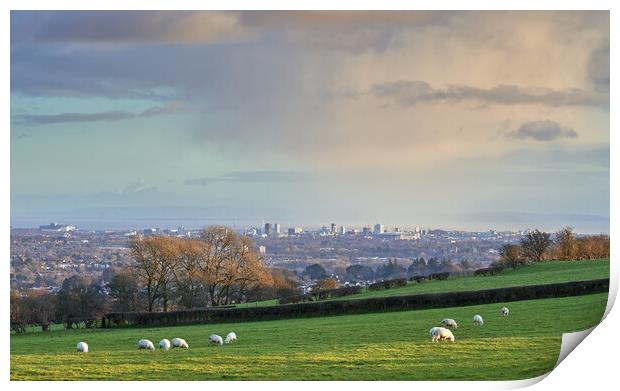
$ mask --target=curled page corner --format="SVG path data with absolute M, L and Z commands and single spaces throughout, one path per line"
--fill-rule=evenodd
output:
M 563 333 L 561 347 L 557 362 L 554 368 L 558 366 L 583 340 L 599 325 L 596 325 L 592 327 L 585 330 L 569 333 Z
M 514 389 L 530 387 L 542 381 L 587 337 L 598 325 L 592 327 L 585 330 L 569 333 L 563 333 L 562 338 L 561 347 L 557 362 L 552 370 L 542 375 L 532 378 L 514 381 L 510 382 L 506 382 L 504 389 Z

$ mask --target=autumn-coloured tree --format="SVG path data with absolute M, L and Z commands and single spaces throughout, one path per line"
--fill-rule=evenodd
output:
M 270 278 L 250 239 L 244 236 L 240 236 L 232 230 L 221 226 L 215 226 L 204 229 L 199 238 L 203 245 L 202 257 L 199 267 L 206 283 L 211 305 L 215 306 L 229 304 L 233 296 L 243 296 L 251 289 L 259 285 Z
M 336 279 L 332 278 L 326 278 L 319 281 L 313 286 L 312 291 L 315 292 L 323 291 L 327 290 L 336 289 L 340 287 L 339 283 Z
M 502 246 L 499 252 L 500 256 L 500 264 L 505 267 L 509 267 L 515 269 L 522 265 L 528 261 L 522 255 L 521 247 L 519 245 L 511 244 L 506 244 Z
M 576 245 L 577 247 L 576 254 L 577 259 L 593 259 L 610 258 L 610 237 L 607 235 L 596 235 L 594 236 L 590 236 L 580 237 L 576 239 Z
M 556 233 L 555 236 L 554 258 L 565 260 L 571 260 L 576 259 L 578 250 L 577 240 L 573 231 L 573 228 L 569 227 L 566 227 Z

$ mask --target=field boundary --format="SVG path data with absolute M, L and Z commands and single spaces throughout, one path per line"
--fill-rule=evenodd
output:
M 356 314 L 454 307 L 516 301 L 576 296 L 605 292 L 609 292 L 609 278 L 601 279 L 538 285 L 518 286 L 471 291 L 432 293 L 359 299 L 288 304 L 274 306 L 235 308 L 213 308 L 151 313 L 141 312 L 108 313 L 102 318 L 101 327 L 135 326 L 142 327 L 255 321 Z

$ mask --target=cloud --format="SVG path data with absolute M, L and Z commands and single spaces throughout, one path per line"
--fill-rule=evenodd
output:
M 78 123 L 104 121 L 114 121 L 130 119 L 145 118 L 178 113 L 179 112 L 187 111 L 187 109 L 179 105 L 166 105 L 162 106 L 151 107 L 139 113 L 134 113 L 126 111 L 110 111 L 94 113 L 65 113 L 49 115 L 36 115 L 30 114 L 14 115 L 12 118 L 15 123 L 27 125 L 46 125 L 64 123 Z
M 589 78 L 594 85 L 596 90 L 609 93 L 610 83 L 610 51 L 609 42 L 606 42 L 603 46 L 593 51 L 590 58 L 587 68 Z
M 577 132 L 570 128 L 561 126 L 559 123 L 548 120 L 543 120 L 541 121 L 535 121 L 524 123 L 517 129 L 506 134 L 506 137 L 512 139 L 517 139 L 521 140 L 530 139 L 538 141 L 552 141 L 560 139 L 573 138 L 577 138 L 578 136 Z
M 310 174 L 303 172 L 281 171 L 242 171 L 238 172 L 232 172 L 219 176 L 215 176 L 198 178 L 188 179 L 183 182 L 187 185 L 195 185 L 206 186 L 218 182 L 231 182 L 235 183 L 254 182 L 286 183 L 304 181 L 310 179 Z
M 11 42 L 71 42 L 94 43 L 169 43 L 182 44 L 213 43 L 241 39 L 248 36 L 248 32 L 240 26 L 237 14 L 228 12 L 148 11 L 25 11 L 11 13 Z
M 370 89 L 370 93 L 380 97 L 392 99 L 402 106 L 407 107 L 426 102 L 457 102 L 472 101 L 487 104 L 513 105 L 518 104 L 537 104 L 555 107 L 566 106 L 605 106 L 609 103 L 607 94 L 579 89 L 572 89 L 556 90 L 544 88 L 526 88 L 510 85 L 500 85 L 487 89 L 463 85 L 450 86 L 444 89 L 436 89 L 424 81 L 412 80 L 401 80 L 393 82 L 374 84 Z

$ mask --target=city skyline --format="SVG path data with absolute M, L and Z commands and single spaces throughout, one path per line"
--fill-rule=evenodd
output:
M 450 12 L 446 11 L 374 12 L 64 12 L 11 12 L 11 225 L 32 227 L 57 221 L 83 226 L 99 224 L 102 229 L 170 221 L 170 225 L 222 224 L 243 226 L 269 219 L 285 226 L 327 224 L 335 220 L 348 227 L 381 222 L 388 226 L 416 225 L 474 230 L 539 228 L 552 231 L 568 225 L 583 233 L 609 233 L 609 12 Z

